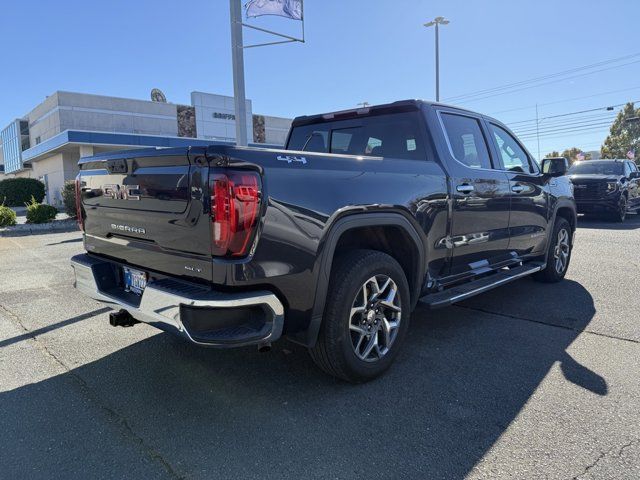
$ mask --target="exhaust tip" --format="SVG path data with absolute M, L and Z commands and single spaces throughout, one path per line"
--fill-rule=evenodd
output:
M 270 342 L 267 342 L 259 345 L 258 346 L 258 352 L 263 353 L 270 352 L 272 347 Z

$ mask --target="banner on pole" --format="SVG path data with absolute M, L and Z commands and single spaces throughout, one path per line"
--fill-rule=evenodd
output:
M 256 17 L 266 15 L 273 15 L 280 16 L 296 20 L 303 20 L 302 0 L 250 0 L 245 5 L 245 9 L 247 18 Z

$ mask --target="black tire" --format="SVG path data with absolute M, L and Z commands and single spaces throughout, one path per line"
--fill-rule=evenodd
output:
M 573 246 L 572 241 L 573 240 L 571 227 L 568 221 L 564 218 L 558 217 L 555 222 L 554 227 L 549 242 L 547 256 L 547 264 L 545 269 L 534 274 L 533 278 L 539 281 L 547 283 L 555 283 L 561 281 L 565 276 L 569 266 Z M 568 248 L 566 260 L 562 269 L 558 269 L 558 257 L 557 259 L 558 248 L 562 248 L 564 252 L 564 247 L 560 247 L 561 232 L 566 232 L 568 244 Z
M 620 198 L 617 210 L 611 213 L 610 219 L 615 222 L 622 223 L 626 220 L 627 206 L 627 199 L 625 195 L 621 195 Z
M 309 350 L 312 359 L 322 370 L 331 375 L 353 383 L 368 381 L 380 375 L 391 366 L 402 345 L 409 325 L 411 304 L 408 282 L 402 268 L 394 258 L 380 251 L 368 250 L 351 250 L 335 259 L 331 274 L 329 288 L 323 320 L 316 345 Z M 373 342 L 373 337 L 365 337 L 361 331 L 352 331 L 352 327 L 366 330 L 367 326 L 360 326 L 360 322 L 380 322 L 379 326 L 373 325 L 376 345 L 369 355 L 376 356 L 380 355 L 380 343 L 384 344 L 391 336 L 384 333 L 391 331 L 389 325 L 398 321 L 393 338 L 389 343 L 388 349 L 376 359 L 363 359 L 357 356 L 356 348 L 361 356 L 370 344 L 363 345 L 357 341 Z M 391 279 L 390 289 L 395 289 L 396 293 L 391 302 L 397 304 L 392 311 L 385 306 L 369 307 L 375 302 L 386 301 L 391 295 L 382 298 L 382 294 L 391 290 L 381 289 L 379 299 L 370 301 L 374 294 L 365 299 L 364 292 L 376 290 L 365 285 L 375 278 L 375 283 Z M 366 311 L 357 313 L 352 316 L 353 308 L 356 304 Z M 387 330 L 383 328 L 382 323 L 389 318 L 395 321 L 385 323 Z M 378 307 L 384 317 L 378 317 Z M 399 319 L 397 312 L 398 305 L 401 310 Z M 375 318 L 368 318 L 372 311 Z M 364 300 L 364 308 L 358 305 Z

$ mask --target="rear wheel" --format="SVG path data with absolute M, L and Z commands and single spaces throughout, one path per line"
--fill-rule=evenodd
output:
M 549 243 L 547 257 L 547 264 L 544 270 L 534 274 L 534 279 L 548 283 L 553 283 L 561 281 L 565 276 L 569 265 L 572 249 L 572 230 L 568 221 L 564 218 L 558 217 L 555 222 L 554 227 Z
M 332 272 L 323 322 L 316 345 L 309 350 L 311 357 L 320 368 L 329 374 L 351 382 L 367 381 L 380 375 L 392 364 L 402 344 L 409 324 L 410 312 L 409 287 L 403 270 L 394 258 L 382 252 L 369 250 L 353 250 L 336 259 Z

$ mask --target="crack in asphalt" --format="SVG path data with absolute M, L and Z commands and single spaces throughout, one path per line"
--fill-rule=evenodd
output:
M 548 326 L 580 333 L 586 333 L 597 336 L 636 344 L 640 344 L 640 341 L 633 339 L 626 338 L 594 331 L 577 329 L 566 326 L 528 318 L 515 315 L 492 311 L 491 310 L 457 304 L 453 306 L 460 308 L 504 317 Z
M 590 464 L 586 466 L 583 472 L 573 477 L 572 480 L 578 480 L 583 477 L 592 469 L 597 466 L 599 462 L 614 452 L 615 447 L 613 447 L 605 452 L 601 452 L 597 458 Z M 621 446 L 617 450 L 613 455 L 616 458 L 620 458 L 625 449 L 629 448 L 636 444 L 640 443 L 640 439 L 635 439 Z
M 186 480 L 186 476 L 178 473 L 174 467 L 157 451 L 148 445 L 143 438 L 135 432 L 125 417 L 116 410 L 100 401 L 99 397 L 95 394 L 85 380 L 70 368 L 53 352 L 30 330 L 24 325 L 19 316 L 0 303 L 0 310 L 4 312 L 13 322 L 17 326 L 24 331 L 25 335 L 29 336 L 39 350 L 73 378 L 82 394 L 85 396 L 86 400 L 101 410 L 116 424 L 120 426 L 121 434 L 137 445 L 143 454 L 152 460 L 158 462 L 173 479 L 180 480 Z

